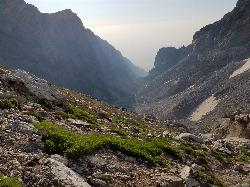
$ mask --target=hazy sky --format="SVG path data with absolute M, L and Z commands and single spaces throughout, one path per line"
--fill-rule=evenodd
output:
M 98 35 L 109 42 L 119 50 L 135 64 L 148 70 L 153 66 L 155 56 L 158 50 L 162 47 L 172 46 L 177 47 L 191 43 L 194 32 L 206 25 L 220 19 L 226 13 L 232 10 L 238 0 L 25 0 L 25 1 L 38 7 L 41 12 L 54 12 L 65 9 L 72 9 L 82 20 L 85 27 L 89 28 Z

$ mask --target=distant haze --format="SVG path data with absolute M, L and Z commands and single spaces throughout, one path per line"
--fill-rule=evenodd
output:
M 115 48 L 119 50 L 135 64 L 147 70 L 151 69 L 153 66 L 155 55 L 160 48 L 170 46 L 179 47 L 183 45 L 187 45 L 191 43 L 194 32 L 206 25 L 220 19 L 226 13 L 232 10 L 238 0 L 150 0 L 25 0 L 25 1 L 38 7 L 41 12 L 46 12 L 50 13 L 65 9 L 71 9 L 82 19 L 84 26 L 90 29 L 99 36 L 112 44 Z

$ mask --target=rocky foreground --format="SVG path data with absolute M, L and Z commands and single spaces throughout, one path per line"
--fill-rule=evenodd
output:
M 232 115 L 224 118 L 231 121 L 232 126 L 227 128 L 217 127 L 211 134 L 196 135 L 183 125 L 168 121 L 160 121 L 150 116 L 141 116 L 121 108 L 116 108 L 76 92 L 62 88 L 58 88 L 22 70 L 11 70 L 1 67 L 0 74 L 0 178 L 0 186 L 73 186 L 77 187 L 98 186 L 157 186 L 161 187 L 202 186 L 234 186 L 245 187 L 250 186 L 250 139 L 238 138 L 228 138 L 230 133 L 234 132 L 233 128 L 249 125 L 249 115 Z

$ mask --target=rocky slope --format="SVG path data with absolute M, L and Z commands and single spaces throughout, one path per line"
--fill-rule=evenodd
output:
M 228 139 L 227 135 L 231 132 L 221 131 L 225 128 L 217 127 L 212 135 L 193 135 L 184 125 L 177 123 L 160 121 L 151 116 L 141 116 L 90 98 L 85 95 L 63 88 L 59 88 L 22 70 L 11 70 L 1 67 L 0 72 L 0 186 L 20 187 L 25 186 L 29 187 L 36 186 L 70 186 L 74 187 L 105 186 L 124 186 L 171 187 L 220 186 L 245 187 L 250 185 L 249 177 L 250 167 L 250 139 Z M 236 116 L 230 116 L 235 124 L 248 123 L 249 116 Z
M 144 71 L 135 66 L 118 51 L 107 42 L 98 37 L 90 30 L 85 28 L 77 15 L 70 10 L 66 10 L 50 14 L 42 13 L 35 7 L 24 2 L 24 0 L 0 0 L 0 63 L 11 67 L 24 69 L 48 80 L 60 86 L 65 86 L 76 90 L 83 91 L 93 97 L 107 101 L 115 105 L 129 107 L 133 101 L 133 97 L 134 91 L 137 86 L 137 79 L 145 75 Z
M 250 112 L 250 96 L 250 70 L 249 62 L 250 52 L 250 0 L 244 0 L 238 2 L 233 11 L 227 14 L 220 20 L 203 28 L 194 35 L 192 44 L 186 47 L 182 47 L 178 49 L 170 47 L 161 49 L 158 53 L 155 62 L 155 67 L 150 71 L 149 76 L 145 78 L 144 84 L 140 89 L 138 93 L 136 111 L 143 113 L 150 113 L 162 119 L 167 119 L 184 120 L 197 123 L 204 121 L 211 126 L 211 122 L 215 119 L 224 117 L 227 114 L 239 111 L 244 114 Z

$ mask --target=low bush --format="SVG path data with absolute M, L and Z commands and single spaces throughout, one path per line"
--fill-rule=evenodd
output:
M 0 109 L 5 110 L 3 109 L 8 109 L 18 106 L 18 103 L 16 99 L 0 99 Z
M 114 127 L 112 127 L 111 130 L 111 132 L 115 133 L 121 136 L 127 136 L 129 133 L 126 131 L 125 130 Z
M 53 102 L 46 99 L 39 99 L 37 103 L 41 105 L 43 108 L 48 109 L 52 109 L 54 104 L 53 103 Z
M 239 151 L 238 157 L 235 159 L 241 162 L 250 162 L 250 149 L 243 147 L 241 147 Z
M 224 151 L 218 150 L 212 150 L 211 153 L 211 155 L 218 159 L 218 160 L 222 161 L 226 164 L 232 163 L 231 162 L 232 160 L 229 154 L 225 153 Z
M 83 120 L 92 124 L 97 124 L 97 120 L 96 119 L 93 115 L 86 111 L 82 108 L 78 106 L 74 106 L 73 104 L 69 104 L 68 109 L 64 111 L 61 111 L 57 112 L 58 115 L 66 119 L 70 118 L 74 119 L 78 119 Z
M 204 165 L 208 164 L 207 163 L 207 159 L 206 156 L 202 150 L 202 148 L 197 144 L 198 145 L 194 145 L 188 142 L 182 142 L 180 146 L 179 147 L 180 150 L 184 151 L 184 153 L 190 157 L 195 158 L 199 164 Z
M 215 176 L 214 175 L 212 172 L 204 170 L 206 169 L 204 168 L 202 168 L 198 173 L 198 180 L 203 183 L 206 184 L 210 184 L 214 185 L 218 187 L 226 187 L 226 185 Z
M 77 158 L 84 154 L 90 154 L 95 152 L 104 148 L 110 149 L 114 151 L 119 151 L 131 156 L 145 160 L 146 163 L 151 164 L 163 164 L 164 162 L 163 157 L 165 152 L 172 156 L 176 159 L 180 159 L 182 158 L 178 151 L 169 144 L 168 140 L 164 139 L 153 139 L 145 141 L 140 141 L 136 139 L 127 137 L 119 138 L 111 135 L 95 134 L 81 135 L 68 131 L 63 128 L 51 123 L 47 121 L 44 121 L 35 125 L 38 130 L 46 131 L 46 135 L 43 139 L 45 143 L 45 147 L 46 151 L 50 154 L 62 154 L 66 153 L 67 157 Z
M 4 177 L 4 176 L 0 174 L 0 187 L 21 187 L 23 186 L 22 182 L 20 182 L 17 178 L 13 177 Z

